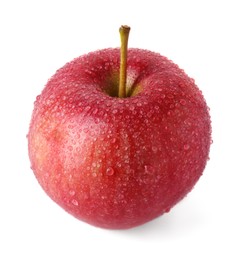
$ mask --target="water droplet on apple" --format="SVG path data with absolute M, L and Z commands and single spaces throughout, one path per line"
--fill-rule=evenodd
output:
M 73 150 L 73 146 L 68 146 L 68 150 L 71 151 Z
M 114 169 L 112 167 L 108 167 L 106 170 L 106 174 L 107 176 L 111 176 L 114 175 Z
M 70 190 L 69 193 L 70 196 L 74 196 L 75 195 L 75 191 L 74 190 Z
M 100 121 L 100 119 L 99 118 L 95 118 L 95 122 L 97 125 Z
M 99 111 L 98 110 L 96 107 L 93 112 L 93 114 L 95 114 Z
M 90 106 L 86 106 L 85 109 L 85 111 L 89 111 L 91 108 Z
M 84 133 L 88 133 L 89 131 L 89 129 L 87 128 L 85 128 L 83 129 Z
M 150 165 L 145 165 L 144 168 L 145 173 L 150 174 L 154 173 L 155 171 L 155 170 L 154 166 Z
M 190 146 L 191 145 L 185 144 L 184 146 L 184 150 L 189 150 Z
M 169 213 L 171 209 L 171 207 L 170 209 L 169 207 L 165 209 L 165 213 Z
M 92 164 L 93 169 L 94 168 L 96 167 L 96 163 L 94 161 Z
M 97 168 L 99 169 L 101 167 L 101 163 L 99 161 L 96 165 Z
M 158 148 L 156 146 L 152 146 L 152 150 L 155 154 L 157 152 Z
M 79 204 L 77 200 L 76 199 L 72 199 L 71 202 L 73 205 L 78 206 Z
M 180 102 L 180 104 L 184 106 L 185 104 L 186 106 L 186 100 L 182 99 L 178 102 Z

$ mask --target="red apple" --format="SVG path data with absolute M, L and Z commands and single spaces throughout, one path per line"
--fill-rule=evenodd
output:
M 104 228 L 117 229 L 131 228 L 151 220 L 167 212 L 191 190 L 202 174 L 208 158 L 211 139 L 211 123 L 207 105 L 201 92 L 195 84 L 193 79 L 189 78 L 182 69 L 166 58 L 157 53 L 145 50 L 130 48 L 127 53 L 122 52 L 128 60 L 120 59 L 120 49 L 116 48 L 96 51 L 75 59 L 56 72 L 54 76 L 49 80 L 42 92 L 36 99 L 28 136 L 29 155 L 33 171 L 41 186 L 52 199 L 68 212 L 77 218 L 93 225 Z M 120 65 L 123 61 L 127 61 L 127 70 L 125 91 L 120 98 L 118 85 L 123 84 L 122 75 L 126 64 Z

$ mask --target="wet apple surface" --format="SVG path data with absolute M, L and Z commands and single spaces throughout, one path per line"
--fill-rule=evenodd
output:
M 77 218 L 93 225 L 105 228 L 118 229 L 130 228 L 147 222 L 167 212 L 191 190 L 202 174 L 208 159 L 211 137 L 211 125 L 208 107 L 201 92 L 190 77 L 174 63 L 161 55 L 150 51 L 132 48 L 128 50 L 126 88 L 126 97 L 119 99 L 118 94 L 120 59 L 120 48 L 101 50 L 84 55 L 68 63 L 55 74 L 48 82 L 40 95 L 36 99 L 28 136 L 30 161 L 35 175 L 40 184 L 49 196 L 68 212 Z
M 40 183 L 49 196 L 69 212 L 83 220 L 99 226 L 117 228 L 126 228 L 143 223 L 162 214 L 185 196 L 192 188 L 201 175 L 207 161 L 210 143 L 210 119 L 207 106 L 201 93 L 192 80 L 186 74 L 170 61 L 158 54 L 143 50 L 135 49 L 130 49 L 128 53 L 128 73 L 127 84 L 128 92 L 134 93 L 131 89 L 140 88 L 139 92 L 135 95 L 125 98 L 114 97 L 109 90 L 111 84 L 117 86 L 117 72 L 119 68 L 119 49 L 107 49 L 85 55 L 67 64 L 50 79 L 42 93 L 36 101 L 29 133 L 29 151 L 32 167 Z

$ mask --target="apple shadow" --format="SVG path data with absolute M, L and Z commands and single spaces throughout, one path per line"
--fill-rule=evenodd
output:
M 114 231 L 121 235 L 129 237 L 130 236 L 142 240 L 153 240 L 176 237 L 180 238 L 182 236 L 196 232 L 195 229 L 199 229 L 203 224 L 205 218 L 200 214 L 199 209 L 194 206 L 190 203 L 186 203 L 185 201 L 182 201 L 172 209 L 169 213 L 165 213 L 165 214 L 147 223 L 137 227 L 125 230 L 120 230 Z

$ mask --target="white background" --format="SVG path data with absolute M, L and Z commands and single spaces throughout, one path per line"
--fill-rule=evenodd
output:
M 239 12 L 238 1 L 227 0 L 223 1 L 150 0 L 140 1 L 121 0 L 35 1 L 1 1 L 0 6 L 0 182 L 0 259 L 23 259 L 27 260 L 50 259 L 164 259 L 193 260 L 202 259 L 239 259 L 239 215 L 238 211 L 239 189 L 239 136 L 239 99 Z M 119 46 L 118 27 L 123 24 L 128 24 L 132 28 L 128 47 L 145 48 L 162 54 L 170 58 L 194 78 L 204 94 L 211 111 L 214 143 L 211 148 L 210 159 L 203 176 L 189 195 L 169 213 L 145 225 L 127 231 L 110 231 L 93 227 L 79 221 L 66 213 L 46 196 L 37 182 L 31 170 L 28 157 L 26 136 L 36 95 L 40 93 L 47 80 L 56 70 L 75 57 L 102 48 Z

